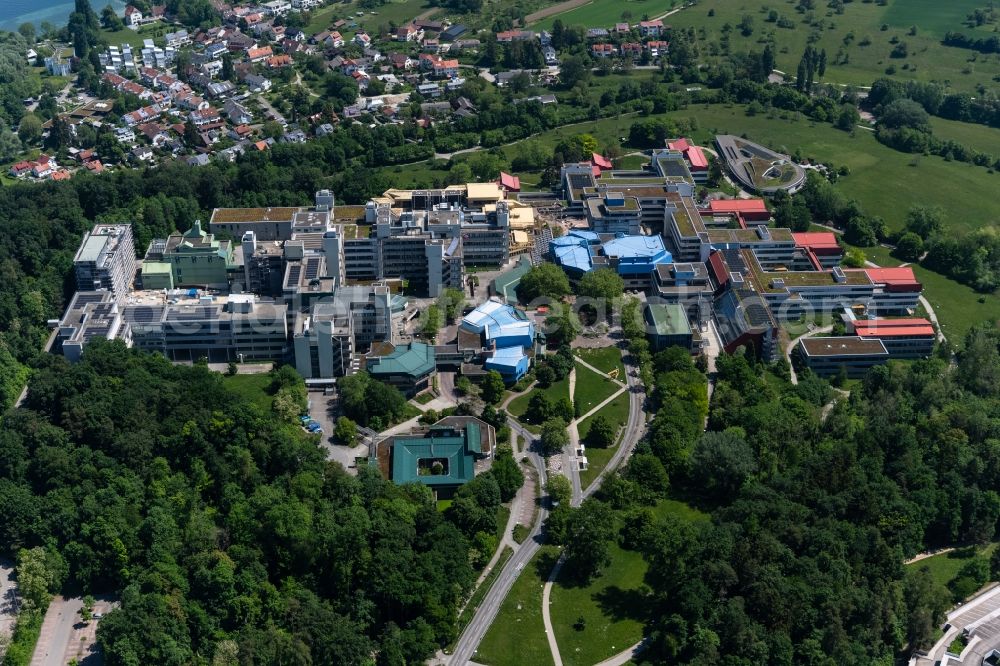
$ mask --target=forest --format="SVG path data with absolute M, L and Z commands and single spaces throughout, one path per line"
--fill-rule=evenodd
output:
M 110 666 L 149 664 L 364 664 L 415 664 L 453 638 L 456 607 L 475 579 L 473 564 L 495 548 L 496 508 L 518 478 L 483 473 L 461 490 L 452 510 L 440 513 L 429 488 L 418 484 L 398 486 L 382 479 L 376 469 L 361 468 L 356 478 L 327 459 L 313 438 L 272 410 L 265 410 L 228 390 L 221 375 L 201 366 L 174 366 L 164 359 L 102 341 L 89 346 L 84 361 L 71 367 L 61 357 L 46 357 L 33 375 L 25 403 L 0 421 L 0 541 L 7 556 L 24 549 L 44 548 L 50 591 L 120 595 L 122 606 L 101 621 L 98 636 Z M 273 372 L 270 390 L 276 401 L 286 388 L 301 389 L 301 378 L 288 368 Z
M 846 398 L 842 396 L 824 413 L 836 393 L 826 381 L 807 374 L 792 386 L 785 363 L 765 364 L 741 353 L 719 357 L 717 382 L 710 406 L 705 403 L 705 376 L 684 350 L 672 349 L 652 355 L 626 331 L 635 360 L 656 376 L 651 401 L 655 416 L 629 464 L 577 510 L 557 509 L 549 517 L 550 537 L 566 546 L 567 563 L 582 581 L 601 575 L 610 541 L 643 554 L 650 565 L 645 590 L 622 602 L 622 613 L 642 615 L 651 643 L 643 658 L 651 663 L 748 666 L 757 664 L 892 665 L 914 648 L 928 647 L 951 604 L 1000 574 L 1000 558 L 978 562 L 948 590 L 922 567 L 904 567 L 902 561 L 920 551 L 948 544 L 985 544 L 995 539 L 1000 515 L 1000 351 L 1000 332 L 992 326 L 972 329 L 953 365 L 942 357 L 875 368 Z M 712 520 L 694 523 L 673 515 L 654 517 L 653 506 L 665 497 L 679 498 L 712 516 Z M 707 412 L 708 430 L 701 430 Z

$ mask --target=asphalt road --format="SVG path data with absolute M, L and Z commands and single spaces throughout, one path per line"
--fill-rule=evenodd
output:
M 455 646 L 449 663 L 457 666 L 466 664 L 473 660 L 474 653 L 494 620 L 502 603 L 519 575 L 539 549 L 543 540 L 542 527 L 548 514 L 547 505 L 543 502 L 540 507 L 536 519 L 529 536 L 507 563 L 480 604 L 474 616 L 463 632 Z M 544 486 L 546 479 L 545 460 L 537 453 L 537 445 L 526 446 L 529 458 L 539 474 L 538 482 Z M 509 426 L 526 442 L 534 443 L 536 437 L 524 428 L 512 418 L 508 418 Z
M 51 602 L 42 624 L 39 638 L 31 662 L 31 666 L 64 666 L 71 637 L 74 631 L 74 625 L 80 622 L 79 612 L 82 607 L 82 600 L 78 598 L 68 599 L 58 595 Z
M 455 646 L 449 663 L 455 666 L 463 666 L 472 661 L 478 646 L 496 617 L 500 607 L 520 573 L 539 549 L 543 540 L 542 527 L 549 512 L 543 501 L 529 537 L 507 563 L 478 608 L 473 618 L 466 627 Z M 625 434 L 619 447 L 605 469 L 581 495 L 580 502 L 597 490 L 607 472 L 615 469 L 629 457 L 642 434 L 645 423 L 644 401 L 645 395 L 638 378 L 632 376 L 631 358 L 626 357 L 626 375 L 630 393 L 630 412 Z M 527 448 L 531 462 L 539 472 L 539 482 L 544 487 L 546 480 L 546 463 L 538 453 L 535 435 L 521 426 L 515 419 L 508 417 L 508 425 L 526 442 L 532 443 Z

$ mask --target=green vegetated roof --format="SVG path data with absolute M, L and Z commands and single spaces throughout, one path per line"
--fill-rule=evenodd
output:
M 393 352 L 380 358 L 377 363 L 367 370 L 373 375 L 394 374 L 408 374 L 415 377 L 424 375 L 432 371 L 435 366 L 435 353 L 433 347 L 421 342 L 413 342 L 408 345 L 402 345 L 395 348 Z
M 656 304 L 647 306 L 657 335 L 683 335 L 692 333 L 684 308 L 678 304 Z
M 431 486 L 453 485 L 465 483 L 474 477 L 474 453 L 481 451 L 479 424 L 469 422 L 463 430 L 457 430 L 451 427 L 435 428 L 422 437 L 396 437 L 393 444 L 392 461 L 392 478 L 395 483 L 419 482 Z M 420 461 L 427 461 L 428 467 L 431 460 L 442 460 L 446 462 L 447 473 L 434 475 L 419 475 Z

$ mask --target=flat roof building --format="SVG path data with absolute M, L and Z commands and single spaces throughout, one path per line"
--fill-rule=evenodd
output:
M 692 347 L 693 333 L 685 310 L 680 304 L 648 304 L 644 314 L 647 326 L 647 336 L 653 349 L 659 351 L 672 346 L 680 346 L 688 349 Z
M 136 272 L 136 256 L 131 225 L 110 225 L 98 224 L 85 234 L 74 259 L 74 270 L 77 291 L 93 291 L 103 289 L 110 291 L 116 301 L 121 302 L 130 291 Z
M 855 336 L 843 336 L 841 337 L 821 337 L 805 338 L 799 342 L 799 353 L 805 364 L 811 371 L 822 377 L 835 376 L 844 370 L 848 378 L 860 378 L 872 367 L 886 363 L 891 357 L 882 341 L 875 339 L 865 339 Z

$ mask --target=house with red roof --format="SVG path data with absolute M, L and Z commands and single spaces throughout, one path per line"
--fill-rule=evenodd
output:
M 432 66 L 433 75 L 438 78 L 454 78 L 458 76 L 459 72 L 459 61 L 456 59 L 441 59 L 439 58 Z
M 595 43 L 590 47 L 591 54 L 595 57 L 599 57 L 603 58 L 608 57 L 612 57 L 617 54 L 617 49 L 614 44 L 606 43 Z
M 90 173 L 97 174 L 102 173 L 105 169 L 102 163 L 98 160 L 93 160 L 86 163 L 85 167 Z
M 280 55 L 276 55 L 266 59 L 266 66 L 271 69 L 278 69 L 290 66 L 292 65 L 292 59 L 290 55 L 284 54 Z
M 705 183 L 708 179 L 708 175 L 709 165 L 708 160 L 701 148 L 693 144 L 686 138 L 668 140 L 666 144 L 668 150 L 674 151 L 682 153 L 692 177 L 696 183 Z
M 143 16 L 141 11 L 132 5 L 126 5 L 124 12 L 124 21 L 127 26 L 133 28 L 137 28 L 142 22 Z
M 13 177 L 21 177 L 31 172 L 34 166 L 32 162 L 26 161 L 21 161 L 11 166 L 8 173 Z
M 651 58 L 656 58 L 661 56 L 665 56 L 668 52 L 669 46 L 669 42 L 660 40 L 651 40 L 645 43 L 645 48 L 649 51 Z
M 656 19 L 657 20 L 641 21 L 638 26 L 641 37 L 651 37 L 658 38 L 664 28 L 662 20 Z
M 253 63 L 261 62 L 270 57 L 273 56 L 273 52 L 270 46 L 266 46 L 261 48 L 252 48 L 247 51 L 247 56 L 250 62 Z
M 73 176 L 70 172 L 64 169 L 61 169 L 50 173 L 51 180 L 56 181 L 61 181 L 68 180 Z
M 622 55 L 637 59 L 641 57 L 643 52 L 643 46 L 636 42 L 623 42 L 620 48 Z

